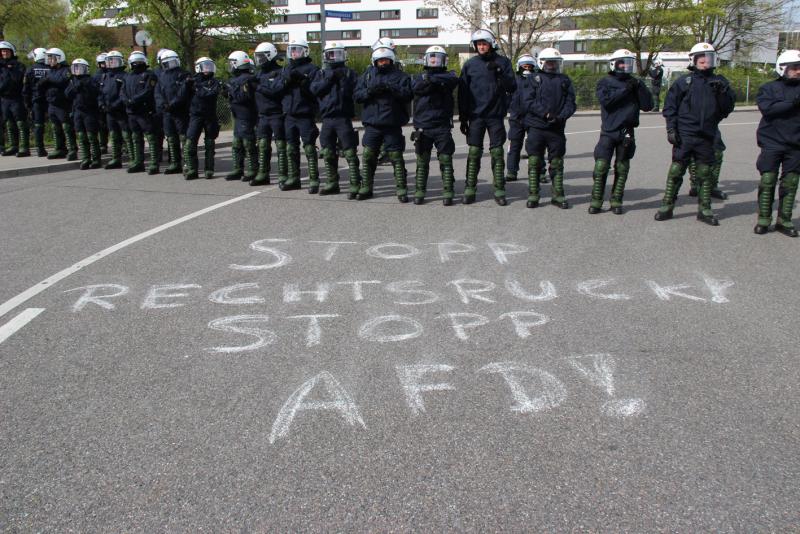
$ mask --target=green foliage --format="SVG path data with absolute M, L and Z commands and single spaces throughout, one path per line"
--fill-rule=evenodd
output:
M 129 19 L 138 20 L 153 36 L 158 42 L 171 46 L 177 51 L 185 64 L 191 64 L 203 47 L 209 48 L 208 41 L 220 32 L 235 28 L 243 34 L 254 33 L 257 27 L 266 25 L 271 20 L 272 12 L 270 5 L 260 0 L 128 0 L 125 7 L 116 15 L 116 20 L 123 21 Z M 118 0 L 72 0 L 72 16 L 76 19 L 101 16 L 105 10 L 120 7 Z
M 67 14 L 67 4 L 62 0 L 0 0 L 0 39 L 12 41 L 16 44 L 20 56 L 38 46 L 43 46 L 51 27 L 63 21 Z
M 579 109 L 591 109 L 599 107 L 596 100 L 595 91 L 597 82 L 604 77 L 607 73 L 598 73 L 583 69 L 572 69 L 565 72 L 571 79 L 573 83 L 576 95 L 576 104 Z
M 751 68 L 734 68 L 722 67 L 715 70 L 717 73 L 725 77 L 729 81 L 737 96 L 737 102 L 742 103 L 753 103 L 760 87 L 764 84 L 776 79 L 777 75 L 773 72 L 766 72 L 763 70 Z

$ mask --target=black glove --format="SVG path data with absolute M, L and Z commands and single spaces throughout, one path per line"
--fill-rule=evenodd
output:
M 341 80 L 347 76 L 347 70 L 344 68 L 339 68 L 334 71 L 334 76 L 337 80 Z
M 799 94 L 794 98 L 793 103 L 793 105 L 796 106 L 800 107 L 800 94 Z
M 721 80 L 714 79 L 709 82 L 709 86 L 715 94 L 721 94 L 725 92 L 726 88 L 725 83 Z
M 193 77 L 188 77 L 185 79 L 185 83 L 188 85 L 192 85 L 196 82 L 195 81 Z
M 297 70 L 291 70 L 290 73 L 290 80 L 293 82 L 298 83 L 302 82 L 305 78 L 306 77 L 302 73 Z
M 469 131 L 469 121 L 467 120 L 462 119 L 460 122 L 460 130 L 463 135 L 468 135 Z
M 639 80 L 635 78 L 632 77 L 625 81 L 626 87 L 629 92 L 635 92 L 638 90 L 639 84 Z
M 680 138 L 677 131 L 673 129 L 667 129 L 667 138 L 669 143 L 674 146 L 680 146 L 681 142 Z
M 553 124 L 557 121 L 557 117 L 552 113 L 548 112 L 545 116 L 545 119 L 548 123 Z
M 487 68 L 489 71 L 493 71 L 496 73 L 500 70 L 496 62 L 492 60 L 492 61 L 487 62 Z

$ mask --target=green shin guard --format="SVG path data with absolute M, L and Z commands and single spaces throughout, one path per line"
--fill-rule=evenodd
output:
M 258 157 L 255 139 L 246 139 L 243 141 L 244 145 L 244 157 L 245 163 L 242 181 L 250 181 L 254 179 L 257 173 L 257 159 Z
M 48 154 L 47 159 L 60 159 L 66 157 L 65 141 L 65 137 L 64 133 L 63 128 L 56 124 L 53 124 L 53 132 L 55 144 L 54 150 Z
M 261 137 L 257 141 L 258 165 L 258 172 L 250 185 L 268 185 L 270 182 L 269 177 L 270 165 L 270 139 Z
M 307 162 L 307 167 L 309 178 L 309 193 L 317 193 L 319 189 L 319 172 L 318 163 L 319 155 L 315 144 L 305 144 L 303 147 Z
M 146 138 L 148 147 L 148 157 L 149 163 L 147 171 L 149 175 L 159 174 L 160 159 L 158 156 L 158 142 L 156 134 L 146 134 Z
M 335 149 L 327 148 L 323 148 L 320 152 L 325 168 L 326 181 L 320 192 L 321 195 L 334 194 L 338 194 L 340 191 L 338 169 L 338 156 Z
M 612 209 L 617 209 L 622 207 L 624 192 L 630 168 L 630 160 L 623 160 L 615 162 L 615 176 L 612 188 L 611 199 L 610 204 Z
M 540 200 L 540 175 L 542 172 L 542 158 L 531 154 L 528 158 L 528 178 L 529 194 L 526 207 L 533 208 L 537 207 Z
M 774 201 L 775 189 L 777 182 L 777 173 L 773 172 L 766 172 L 761 174 L 760 182 L 758 190 L 758 218 L 757 225 L 766 228 L 770 227 L 772 220 L 772 209 Z
M 494 195 L 496 200 L 501 198 L 505 198 L 505 168 L 504 151 L 502 146 L 498 147 L 490 148 L 491 163 L 493 178 Z
M 19 131 L 15 122 L 11 120 L 5 121 L 5 130 L 6 136 L 5 149 L 2 153 L 3 156 L 9 156 L 17 154 L 19 150 Z
M 79 148 L 80 168 L 83 170 L 88 169 L 90 164 L 90 152 L 88 138 L 85 132 L 79 131 L 77 134 L 77 139 Z
M 30 155 L 30 136 L 29 123 L 26 121 L 18 121 L 17 126 L 19 131 L 20 141 L 18 156 L 21 157 Z
M 800 178 L 800 174 L 794 173 L 788 173 L 782 178 L 779 189 L 779 199 L 777 223 L 777 227 L 781 227 L 785 229 L 794 229 L 792 218 L 793 209 Z
M 242 138 L 234 137 L 232 141 L 232 163 L 233 167 L 230 173 L 225 176 L 225 180 L 238 180 L 242 178 L 243 173 L 242 169 L 243 153 L 243 143 Z
M 68 161 L 72 161 L 77 160 L 78 155 L 77 150 L 77 144 L 76 135 L 74 129 L 71 124 L 65 122 L 63 125 L 65 138 L 67 149 L 67 157 Z
M 466 203 L 470 203 L 474 201 L 477 190 L 477 184 L 480 167 L 480 162 L 483 151 L 481 147 L 470 145 L 468 150 L 466 170 L 466 182 L 464 192 L 464 199 Z
M 286 146 L 287 166 L 287 179 L 284 183 L 281 189 L 286 190 L 294 190 L 300 188 L 299 150 L 299 145 L 287 142 Z
M 344 151 L 344 156 L 348 164 L 349 192 L 351 199 L 355 197 L 359 191 L 361 179 L 359 164 L 356 148 L 351 148 Z
M 362 200 L 373 196 L 374 177 L 377 166 L 378 156 L 377 151 L 365 145 L 362 155 L 365 173 L 360 185 L 357 199 Z
M 693 156 L 689 161 L 688 167 L 687 168 L 689 176 L 690 184 L 690 188 L 689 195 L 693 197 L 697 196 L 699 191 L 699 186 L 697 176 L 697 165 Z
M 443 192 L 443 198 L 445 199 L 445 203 L 449 203 L 454 197 L 454 174 L 452 154 L 438 154 L 439 165 L 442 178 Z
M 399 197 L 407 197 L 407 178 L 403 154 L 401 151 L 390 151 L 388 155 L 393 167 L 393 172 L 396 188 L 396 195 Z
M 180 141 L 178 136 L 167 136 L 168 159 L 168 165 L 163 174 L 176 174 L 182 172 L 181 161 Z
M 678 162 L 673 162 L 670 167 L 667 175 L 664 195 L 662 200 L 662 204 L 658 211 L 661 217 L 656 220 L 663 220 L 671 216 L 675 206 L 677 195 L 683 182 L 683 176 L 686 170 L 685 166 Z
M 91 132 L 87 134 L 89 143 L 90 153 L 90 157 L 91 159 L 89 169 L 96 169 L 101 167 L 101 145 L 98 132 Z
M 129 163 L 131 165 L 135 157 L 136 151 L 134 145 L 136 144 L 133 133 L 129 131 L 127 132 L 123 130 L 122 135 L 124 143 L 123 147 L 127 152 Z
M 215 139 L 204 139 L 204 175 L 206 179 L 210 179 L 214 177 L 215 165 Z
M 287 145 L 286 140 L 277 140 L 276 139 L 278 172 L 278 181 L 280 185 L 288 179 L 288 168 Z
M 711 168 L 709 165 L 701 164 L 696 164 L 696 177 L 698 189 L 698 212 L 705 216 L 709 216 L 713 214 L 711 207 L 711 191 L 713 188 L 711 177 Z
M 122 136 L 121 132 L 113 131 L 110 134 L 110 146 L 111 158 L 105 166 L 105 169 L 114 169 L 121 168 L 122 164 Z
M 593 185 L 591 193 L 590 212 L 597 213 L 602 208 L 609 169 L 609 162 L 604 159 L 596 159 L 593 172 Z
M 190 180 L 197 179 L 199 175 L 198 170 L 198 157 L 197 142 L 192 139 L 187 139 L 184 143 L 183 149 L 184 171 L 184 176 L 186 180 Z
M 429 167 L 431 155 L 430 151 L 419 153 L 416 154 L 415 190 L 414 197 L 416 199 L 424 199 L 426 195 L 427 185 L 429 174 Z
M 553 171 L 553 181 L 552 179 L 553 189 L 551 203 L 563 209 L 567 209 L 569 206 L 565 196 L 564 183 L 564 160 L 560 157 L 553 157 L 550 162 L 550 166 Z
M 132 154 L 127 171 L 129 173 L 143 172 L 145 170 L 143 160 L 144 157 L 143 152 L 142 133 L 130 133 L 132 149 Z

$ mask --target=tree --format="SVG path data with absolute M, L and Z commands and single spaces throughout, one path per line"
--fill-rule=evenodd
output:
M 652 67 L 652 62 L 658 53 L 669 49 L 686 38 L 688 32 L 686 25 L 689 14 L 680 0 L 633 0 L 620 3 L 610 3 L 606 0 L 589 0 L 586 5 L 586 15 L 581 17 L 581 28 L 592 37 L 599 38 L 592 41 L 592 52 L 609 52 L 619 48 L 629 48 L 636 56 L 637 71 L 642 75 Z M 642 54 L 646 54 L 646 61 L 642 61 Z
M 270 5 L 262 0 L 128 0 L 126 5 L 114 16 L 115 22 L 128 23 L 133 20 L 148 29 L 157 40 L 174 46 L 186 66 L 194 60 L 201 45 L 207 39 L 236 33 L 255 32 L 258 27 L 266 25 L 271 19 L 273 11 Z M 107 10 L 119 8 L 124 5 L 117 0 L 72 0 L 72 15 L 77 18 L 94 17 L 102 17 Z
M 788 0 L 681 0 L 684 4 L 684 8 L 691 12 L 688 22 L 689 30 L 697 42 L 708 42 L 714 46 L 718 54 L 735 60 L 737 56 L 742 56 L 765 41 L 765 36 L 775 34 L 785 19 L 784 13 Z
M 65 3 L 59 0 L 0 0 L 0 40 L 17 40 L 18 49 L 28 47 L 42 40 L 47 34 L 48 29 L 67 14 L 67 7 Z
M 455 15 L 460 21 L 459 28 L 470 31 L 480 28 L 492 29 L 496 36 L 502 53 L 513 60 L 523 53 L 529 52 L 531 48 L 539 42 L 543 33 L 556 29 L 561 18 L 567 14 L 571 0 L 442 0 L 438 0 L 438 5 Z

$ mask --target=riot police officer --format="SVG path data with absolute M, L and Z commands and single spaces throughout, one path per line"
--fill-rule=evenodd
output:
M 611 193 L 611 211 L 618 215 L 623 213 L 622 200 L 631 162 L 636 150 L 634 129 L 639 125 L 639 111 L 649 111 L 653 108 L 652 96 L 646 85 L 633 75 L 636 61 L 634 53 L 626 49 L 618 49 L 612 55 L 609 62 L 610 70 L 607 76 L 597 82 L 596 95 L 601 107 L 601 131 L 599 140 L 594 150 L 594 158 L 593 185 L 589 213 L 596 214 L 601 212 L 608 173 L 612 158 L 616 153 L 616 160 L 614 164 L 614 180 Z
M 250 181 L 255 177 L 257 161 L 256 157 L 255 130 L 258 117 L 255 99 L 255 95 L 258 82 L 254 75 L 254 62 L 244 51 L 234 51 L 228 57 L 228 66 L 231 76 L 225 87 L 234 119 L 234 132 L 232 150 L 233 170 L 225 176 L 226 180 L 237 180 Z
M 189 109 L 190 114 L 184 149 L 184 158 L 186 171 L 185 178 L 189 180 L 198 178 L 198 161 L 197 150 L 200 134 L 204 133 L 205 156 L 204 172 L 205 178 L 210 179 L 214 176 L 215 141 L 219 134 L 220 126 L 217 116 L 217 101 L 222 88 L 220 80 L 215 79 L 216 65 L 209 57 L 201 57 L 195 63 L 195 71 L 192 94 Z
M 186 70 L 181 68 L 180 59 L 177 53 L 168 49 L 161 52 L 160 66 L 161 71 L 156 89 L 162 108 L 162 122 L 164 134 L 167 140 L 169 163 L 163 174 L 174 174 L 182 172 L 182 146 L 185 142 L 186 133 L 189 117 L 189 105 L 191 98 L 191 86 L 194 81 Z
M 757 235 L 769 232 L 772 219 L 772 211 L 779 170 L 781 173 L 775 230 L 789 237 L 797 237 L 798 233 L 792 221 L 792 214 L 800 177 L 800 50 L 793 49 L 784 52 L 777 58 L 776 69 L 779 79 L 760 86 L 756 101 L 762 117 L 757 130 L 757 141 L 761 151 L 756 164 L 757 168 L 761 175 L 758 191 L 758 219 L 754 231 Z
M 349 199 L 356 199 L 360 183 L 359 161 L 357 155 L 357 136 L 352 124 L 352 118 L 355 114 L 354 99 L 354 92 L 358 77 L 355 71 L 346 66 L 347 53 L 343 44 L 335 42 L 329 42 L 323 52 L 324 68 L 317 71 L 309 90 L 318 98 L 322 120 L 320 140 L 326 172 L 326 182 L 320 190 L 320 195 L 338 194 L 340 190 L 338 168 L 337 139 L 340 144 L 348 164 L 349 172 Z
M 414 115 L 413 119 L 414 129 L 416 161 L 416 172 L 414 204 L 423 204 L 427 188 L 432 147 L 436 145 L 443 186 L 443 204 L 447 206 L 451 205 L 454 197 L 454 175 L 452 161 L 455 145 L 452 134 L 454 104 L 453 93 L 460 82 L 454 71 L 447 71 L 448 57 L 445 49 L 440 46 L 431 46 L 426 50 L 423 61 L 424 71 L 412 77 L 412 90 L 415 96 Z
M 271 152 L 272 139 L 275 139 L 277 153 L 278 175 L 279 184 L 285 183 L 287 177 L 288 169 L 285 126 L 285 118 L 282 107 L 283 87 L 276 84 L 281 73 L 282 66 L 278 62 L 278 50 L 272 43 L 262 42 L 255 48 L 255 65 L 259 69 L 257 75 L 258 85 L 255 97 L 258 114 L 257 136 L 258 162 L 258 173 L 250 185 L 254 186 L 270 184 Z
M 44 157 L 48 155 L 44 142 L 45 125 L 47 120 L 47 112 L 48 106 L 44 89 L 39 83 L 49 73 L 49 68 L 46 63 L 46 49 L 40 47 L 33 50 L 31 54 L 34 62 L 25 74 L 24 95 L 26 107 L 30 112 L 33 123 L 34 140 L 38 157 Z
M 108 147 L 108 139 L 109 135 L 106 114 L 101 105 L 98 117 L 99 121 L 99 141 L 101 150 L 101 154 L 106 154 Z M 99 88 L 102 81 L 103 75 L 107 72 L 106 61 L 107 52 L 102 52 L 96 56 L 96 63 L 97 69 L 93 77 L 94 84 Z
M 524 123 L 524 117 L 526 113 L 524 105 L 525 96 L 532 86 L 525 81 L 537 71 L 536 60 L 531 54 L 523 54 L 517 60 L 517 71 L 516 75 L 517 89 L 509 98 L 509 125 L 508 134 L 509 146 L 506 163 L 506 182 L 517 180 L 521 153 L 526 131 Z
M 133 153 L 131 164 L 127 170 L 128 174 L 145 171 L 144 158 L 144 145 L 146 140 L 149 151 L 147 172 L 150 176 L 159 173 L 159 160 L 157 146 L 157 133 L 159 126 L 155 119 L 156 113 L 155 92 L 158 81 L 155 74 L 148 68 L 147 57 L 141 51 L 135 51 L 130 54 L 128 61 L 130 70 L 125 77 L 122 92 L 125 104 L 125 108 L 132 137 Z
M 403 156 L 406 142 L 401 128 L 410 120 L 406 105 L 413 97 L 409 76 L 396 67 L 396 57 L 393 49 L 381 47 L 375 50 L 371 55 L 372 63 L 358 80 L 354 95 L 355 101 L 363 104 L 362 120 L 365 130 L 362 142 L 364 174 L 356 199 L 361 200 L 371 198 L 374 193 L 374 177 L 381 143 L 385 143 L 387 151 L 392 162 L 397 198 L 402 203 L 408 202 L 406 177 L 406 171 Z
M 122 167 L 122 153 L 124 144 L 130 160 L 134 159 L 135 152 L 125 107 L 125 101 L 123 90 L 126 76 L 124 58 L 121 52 L 113 50 L 106 53 L 106 72 L 102 74 L 99 84 L 99 93 L 100 110 L 105 112 L 107 126 L 109 131 L 111 150 L 111 158 L 103 168 L 107 169 L 118 169 Z
M 662 204 L 655 216 L 655 220 L 662 221 L 672 218 L 676 198 L 685 172 L 691 158 L 695 159 L 697 165 L 696 172 L 698 183 L 698 220 L 715 227 L 720 223 L 711 208 L 711 191 L 716 187 L 711 169 L 715 162 L 714 139 L 720 122 L 733 110 L 735 103 L 735 94 L 725 78 L 714 73 L 717 55 L 713 47 L 707 43 L 698 43 L 690 49 L 691 72 L 683 76 L 671 85 L 665 100 L 663 115 L 666 120 L 668 141 L 673 145 L 672 162 L 668 172 Z
M 506 140 L 506 131 L 504 122 L 508 101 L 507 94 L 512 93 L 516 90 L 516 82 L 511 63 L 506 57 L 498 55 L 496 51 L 497 45 L 494 34 L 487 29 L 479 29 L 471 35 L 471 44 L 478 54 L 467 61 L 462 68 L 458 94 L 459 116 L 461 123 L 460 131 L 466 136 L 469 147 L 466 174 L 466 186 L 464 192 L 464 204 L 470 204 L 475 200 L 484 136 L 488 130 L 494 189 L 494 197 L 497 205 L 506 206 L 505 183 L 505 166 L 503 145 Z
M 653 111 L 660 112 L 660 94 L 663 82 L 664 75 L 663 62 L 659 59 L 654 59 L 652 66 L 648 73 L 650 78 L 651 88 L 651 97 L 654 103 Z
M 39 86 L 44 89 L 48 105 L 48 115 L 54 130 L 55 138 L 55 151 L 48 155 L 47 159 L 58 159 L 66 157 L 68 161 L 77 161 L 77 149 L 75 135 L 70 116 L 71 106 L 65 95 L 65 90 L 70 76 L 68 67 L 66 63 L 66 56 L 62 50 L 57 48 L 51 48 L 46 51 L 46 56 L 49 70 L 45 77 L 39 81 Z
M 96 169 L 101 167 L 101 159 L 99 137 L 99 88 L 89 73 L 89 64 L 84 58 L 74 59 L 70 68 L 71 76 L 65 94 L 72 103 L 72 118 L 80 150 L 81 169 Z
M 534 208 L 539 205 L 540 195 L 540 175 L 542 171 L 545 148 L 550 158 L 550 165 L 552 172 L 552 193 L 551 204 L 563 209 L 569 209 L 569 204 L 564 193 L 564 157 L 566 149 L 565 123 L 576 111 L 575 93 L 573 85 L 569 77 L 561 72 L 563 60 L 559 51 L 553 48 L 546 48 L 539 53 L 538 60 L 540 71 L 529 78 L 531 86 L 525 98 L 527 136 L 526 149 L 528 156 L 529 193 L 527 208 Z
M 288 171 L 288 179 L 278 186 L 283 190 L 300 189 L 300 157 L 299 148 L 301 139 L 306 157 L 309 176 L 309 194 L 316 194 L 319 190 L 318 156 L 316 142 L 319 132 L 315 122 L 318 105 L 316 97 L 310 92 L 310 84 L 319 68 L 310 61 L 308 42 L 302 39 L 291 41 L 287 47 L 288 64 L 283 68 L 275 88 L 283 90 L 282 106 L 285 117 L 285 126 L 287 141 Z
M 0 105 L 2 109 L 2 117 L 5 122 L 6 140 L 8 145 L 2 153 L 3 156 L 16 155 L 20 157 L 30 156 L 29 141 L 28 112 L 25 105 L 23 92 L 26 68 L 17 59 L 15 46 L 7 41 L 0 41 Z

